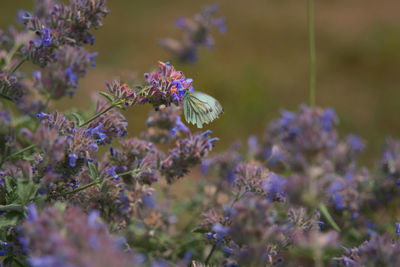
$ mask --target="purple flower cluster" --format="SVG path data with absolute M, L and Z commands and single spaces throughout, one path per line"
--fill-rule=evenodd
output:
M 138 104 L 149 103 L 158 108 L 162 105 L 170 106 L 173 103 L 177 105 L 182 101 L 186 91 L 190 90 L 194 90 L 192 84 L 193 80 L 189 78 L 185 78 L 185 75 L 181 71 L 177 71 L 170 63 L 166 63 L 159 61 L 159 69 L 149 74 L 147 72 L 145 75 L 145 83 L 142 88 L 139 88 L 137 94 L 139 98 L 137 102 Z
M 193 63 L 197 61 L 198 57 L 198 51 L 200 47 L 205 46 L 211 49 L 214 44 L 214 40 L 211 34 L 211 32 L 214 27 L 218 27 L 221 34 L 226 32 L 225 18 L 221 17 L 215 18 L 214 15 L 218 10 L 217 4 L 210 6 L 205 6 L 201 13 L 196 14 L 191 18 L 178 18 L 175 25 L 182 30 L 182 36 L 181 40 L 170 38 L 160 39 L 159 44 L 174 56 L 178 60 L 182 62 Z
M 123 179 L 131 183 L 137 180 L 141 183 L 150 184 L 159 180 L 159 168 L 162 155 L 154 145 L 153 143 L 135 138 L 122 140 L 120 149 L 115 149 L 111 148 L 108 160 L 115 168 L 116 174 L 132 170 L 136 170 L 135 175 L 129 174 L 122 176 Z
M 36 1 L 34 12 L 19 11 L 17 21 L 26 28 L 20 32 L 13 28 L 0 34 L 0 256 L 6 266 L 187 266 L 192 262 L 191 266 L 389 266 L 399 264 L 398 237 L 400 233 L 400 222 L 394 220 L 398 213 L 400 176 L 400 140 L 388 139 L 376 169 L 360 166 L 359 157 L 365 147 L 365 142 L 354 134 L 340 137 L 335 128 L 339 121 L 333 109 L 303 106 L 296 112 L 282 111 L 280 117 L 270 123 L 262 139 L 250 135 L 246 148 L 237 143 L 217 154 L 209 155 L 218 139 L 210 137 L 211 131 L 192 132 L 181 119 L 185 94 L 193 88 L 193 81 L 168 63 L 160 62 L 157 70 L 145 74 L 143 84 L 135 85 L 115 80 L 106 84 L 107 92 L 100 92 L 102 99 L 95 98 L 93 113 L 70 109 L 63 114 L 51 109 L 53 101 L 74 93 L 80 80 L 94 63 L 95 54 L 85 50 L 84 45 L 95 41 L 91 30 L 100 27 L 107 12 L 104 0 L 71 0 L 68 5 L 54 0 Z M 212 44 L 210 30 L 216 25 L 224 32 L 223 20 L 212 17 L 216 10 L 213 5 L 191 19 L 180 19 L 177 25 L 185 31 L 182 42 L 163 40 L 163 45 L 184 61 L 193 61 L 200 46 Z M 145 130 L 136 137 L 127 134 L 128 122 L 121 110 L 147 103 L 155 107 L 148 115 Z M 27 60 L 42 68 L 28 75 L 18 69 Z M 352 249 L 341 249 L 349 246 L 357 246 Z
M 159 111 L 153 111 L 150 113 L 146 122 L 147 127 L 147 131 L 143 133 L 143 137 L 148 140 L 154 143 L 161 144 L 167 144 L 171 142 L 175 138 L 181 137 L 183 133 L 189 133 L 189 129 L 184 125 L 180 118 L 181 114 L 181 108 L 173 106 L 167 107 L 161 105 Z
M 400 141 L 392 138 L 387 138 L 384 147 L 382 156 L 379 162 L 377 167 L 379 172 L 378 177 L 376 183 L 377 183 L 375 193 L 377 197 L 378 202 L 386 204 L 395 198 L 399 195 L 400 177 Z
M 17 102 L 17 105 L 22 112 L 32 115 L 47 108 L 43 103 L 50 99 L 58 99 L 66 95 L 73 95 L 78 86 L 78 80 L 84 76 L 90 66 L 94 67 L 94 58 L 98 53 L 92 53 L 84 49 L 83 45 L 89 43 L 93 44 L 95 39 L 90 30 L 100 28 L 104 18 L 108 13 L 104 0 L 73 0 L 67 5 L 57 1 L 36 1 L 36 8 L 32 14 L 21 9 L 18 13 L 17 21 L 25 28 L 20 32 L 12 28 L 7 32 L 0 31 L 0 43 L 1 59 L 0 86 L 1 97 Z M 25 85 L 25 76 L 18 72 L 19 67 L 26 61 L 30 61 L 41 68 L 41 70 L 34 70 L 32 77 L 34 87 L 30 88 Z
M 400 262 L 400 245 L 399 241 L 391 238 L 387 235 L 373 235 L 370 240 L 366 241 L 359 246 L 351 249 L 345 248 L 345 255 L 334 259 L 342 266 L 397 266 Z
M 124 240 L 111 236 L 106 225 L 102 222 L 97 211 L 92 211 L 86 214 L 75 207 L 51 207 L 45 208 L 39 215 L 34 206 L 31 206 L 29 211 L 31 215 L 28 219 L 22 226 L 22 234 L 19 241 L 26 249 L 29 253 L 28 261 L 31 266 L 39 266 L 44 267 L 49 266 L 136 266 L 140 265 L 136 253 L 123 251 Z
M 110 144 L 114 138 L 121 138 L 125 136 L 128 132 L 127 128 L 128 124 L 126 118 L 117 110 L 113 109 L 105 113 L 95 120 L 88 124 L 88 128 L 89 126 L 88 133 L 93 136 L 97 136 L 98 144 Z M 108 108 L 108 103 L 102 99 L 98 99 L 96 106 L 96 113 L 101 113 Z
M 281 111 L 281 118 L 270 123 L 264 137 L 263 143 L 263 147 L 260 152 L 260 156 L 273 163 L 276 161 L 284 161 L 289 164 L 293 168 L 304 168 L 315 161 L 321 160 L 325 159 L 337 142 L 337 133 L 333 127 L 338 121 L 336 114 L 332 109 L 311 108 L 304 105 L 300 107 L 299 114 L 285 110 Z
M 161 162 L 161 172 L 166 178 L 169 183 L 173 181 L 178 178 L 182 178 L 186 174 L 189 172 L 189 169 L 201 163 L 202 158 L 208 155 L 214 145 L 214 142 L 219 138 L 212 138 L 208 136 L 211 131 L 207 131 L 200 134 L 191 135 L 184 139 L 178 140 L 175 148 L 169 150 L 169 156 Z

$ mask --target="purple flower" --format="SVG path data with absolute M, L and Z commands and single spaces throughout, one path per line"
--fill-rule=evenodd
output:
M 285 179 L 279 176 L 274 173 L 270 173 L 269 177 L 269 181 L 264 185 L 264 190 L 269 193 L 268 194 L 268 199 L 273 200 L 286 197 L 285 196 L 284 191 L 284 187 L 286 183 Z
M 51 31 L 49 28 L 44 28 L 43 30 L 42 41 L 42 45 L 45 46 L 49 46 L 51 44 L 52 38 L 50 35 Z
M 228 234 L 230 229 L 228 228 L 230 227 L 226 227 L 219 223 L 214 223 L 212 227 L 212 231 L 213 231 L 218 234 L 218 235 L 221 239 L 226 235 Z
M 36 38 L 32 40 L 31 41 L 37 51 L 39 49 L 42 43 L 43 42 L 39 39 L 36 39 Z
M 41 83 L 42 79 L 41 71 L 37 70 L 35 70 L 32 75 L 33 77 L 34 82 L 34 86 L 35 88 Z
M 103 142 L 107 137 L 108 136 L 104 133 L 104 129 L 101 127 L 103 126 L 102 123 L 97 123 L 99 124 L 95 127 L 90 128 L 86 131 L 86 135 L 87 134 L 93 137 L 93 138 L 97 137 L 99 139 L 94 139 L 98 142 Z
M 395 224 L 396 230 L 396 235 L 400 235 L 400 222 L 396 222 Z
M 88 57 L 91 63 L 91 67 L 95 67 L 96 66 L 95 64 L 94 57 L 98 56 L 98 52 L 94 52 L 90 54 L 88 54 Z
M 27 220 L 33 222 L 31 221 L 36 221 L 38 217 L 38 213 L 36 207 L 37 206 L 33 203 L 32 203 L 27 206 Z
M 28 11 L 24 10 L 18 10 L 17 14 L 17 18 L 16 19 L 17 23 L 24 24 L 28 23 L 29 19 L 33 18 L 32 17 L 32 16 Z
M 76 167 L 76 163 L 78 158 L 74 153 L 69 153 L 71 154 L 68 154 L 69 161 L 68 162 L 68 167 L 70 168 L 74 168 Z
M 280 123 L 282 128 L 284 128 L 288 127 L 291 122 L 296 119 L 297 115 L 293 112 L 292 112 L 285 110 L 281 110 L 281 116 L 282 116 L 278 123 Z
M 181 130 L 185 132 L 185 133 L 189 133 L 189 130 L 181 120 L 179 116 L 176 119 L 176 126 L 173 127 L 170 132 L 171 135 L 175 135 L 177 132 Z
M 346 139 L 346 141 L 354 151 L 359 152 L 363 150 L 364 148 L 364 144 L 361 139 L 357 136 L 353 134 L 349 134 Z
M 343 200 L 343 198 L 341 194 L 339 193 L 334 193 L 333 198 L 334 204 L 335 202 L 336 209 L 340 210 L 344 209 Z
M 156 193 L 154 192 L 144 192 L 142 195 L 142 202 L 144 206 L 150 208 L 154 208 L 156 203 L 155 198 Z
M 220 17 L 222 18 L 218 18 L 215 20 L 215 24 L 218 28 L 221 34 L 222 32 L 222 34 L 226 33 L 227 29 L 225 22 L 225 18 Z
M 39 112 L 41 113 L 37 113 L 36 116 L 38 119 L 42 119 L 48 116 L 48 114 L 43 112 Z
M 321 122 L 323 126 L 323 128 L 327 131 L 329 131 L 333 130 L 333 125 L 338 122 L 338 119 L 334 110 L 330 108 L 329 108 L 325 110 L 321 117 Z
M 100 216 L 99 212 L 97 210 L 94 210 L 90 211 L 87 218 L 87 222 L 88 226 L 92 227 L 101 226 L 101 223 L 99 222 Z
M 177 94 L 174 94 L 173 96 L 173 100 L 175 103 L 179 103 L 179 99 L 180 100 Z
M 202 162 L 202 164 L 200 170 L 203 175 L 208 173 L 210 165 L 211 165 L 211 162 L 209 160 L 205 159 Z
M 77 74 L 73 72 L 73 66 L 69 66 L 65 71 L 65 73 L 67 77 L 69 82 L 72 86 L 72 87 L 77 88 L 78 84 L 77 81 L 78 83 L 78 76 Z
M 106 171 L 104 172 L 107 174 L 111 176 L 116 180 L 119 181 L 120 179 L 121 178 L 117 175 L 116 170 L 118 167 L 119 166 L 114 166 L 112 167 Z
M 185 22 L 186 22 L 185 18 L 182 17 L 178 18 L 175 22 L 175 26 L 181 28 L 185 27 Z
M 207 46 L 210 48 L 214 45 L 214 40 L 211 32 L 214 27 L 218 27 L 220 33 L 226 33 L 225 18 L 216 18 L 213 16 L 217 9 L 209 6 L 206 6 L 201 12 L 190 18 L 178 18 L 175 22 L 175 26 L 182 30 L 182 36 L 180 39 L 166 38 L 160 40 L 158 44 L 175 56 L 180 61 L 186 63 L 194 63 L 197 59 L 198 50 L 202 46 Z

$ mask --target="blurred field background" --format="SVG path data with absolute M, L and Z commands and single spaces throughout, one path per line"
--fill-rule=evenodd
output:
M 249 134 L 261 136 L 268 122 L 279 115 L 280 109 L 297 109 L 300 104 L 308 102 L 308 52 L 306 20 L 306 0 L 256 0 L 240 1 L 216 1 L 220 7 L 219 15 L 225 17 L 228 30 L 224 36 L 215 31 L 215 48 L 211 51 L 201 50 L 198 63 L 191 66 L 172 63 L 189 77 L 194 78 L 194 88 L 208 93 L 219 99 L 225 110 L 223 116 L 209 126 L 222 141 L 215 147 L 222 150 L 238 139 L 245 143 Z M 340 118 L 339 133 L 344 134 L 352 132 L 364 138 L 368 146 L 364 160 L 370 164 L 379 156 L 385 135 L 400 137 L 400 15 L 400 0 L 315 0 L 315 10 L 317 61 L 317 104 L 323 107 L 334 107 Z M 150 1 L 114 0 L 107 2 L 111 12 L 105 21 L 105 26 L 95 33 L 97 40 L 91 50 L 100 52 L 96 60 L 97 67 L 91 70 L 81 83 L 74 99 L 63 99 L 57 108 L 64 109 L 75 107 L 89 109 L 91 105 L 90 97 L 93 92 L 105 89 L 104 82 L 134 72 L 140 80 L 143 74 L 157 67 L 158 60 L 170 60 L 170 55 L 157 45 L 158 38 L 169 37 L 180 38 L 180 31 L 174 27 L 175 20 L 181 16 L 188 17 L 201 10 L 204 5 L 215 3 L 207 1 L 154 0 Z M 33 4 L 31 0 L 7 1 L 0 8 L 0 28 L 5 28 L 14 23 L 17 9 L 32 10 Z M 130 136 L 137 136 L 144 129 L 148 106 L 137 106 L 126 114 L 130 127 Z

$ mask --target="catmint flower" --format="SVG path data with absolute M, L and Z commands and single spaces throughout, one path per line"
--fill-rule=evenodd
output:
M 116 172 L 117 166 L 114 166 L 112 167 L 106 171 L 104 172 L 109 175 L 110 175 L 117 181 L 121 180 L 120 179 L 120 178 L 117 174 Z
M 137 172 L 136 176 L 141 183 L 150 184 L 159 180 L 159 166 L 161 159 L 161 154 L 153 144 L 149 142 L 135 138 L 130 139 L 126 139 L 121 142 L 121 146 L 119 151 L 113 150 L 113 155 L 109 155 L 108 159 L 114 166 L 118 166 L 118 170 L 121 170 L 121 172 L 125 172 L 129 170 L 136 170 Z M 132 179 L 132 175 L 126 175 L 126 177 L 130 177 Z
M 17 23 L 24 24 L 26 24 L 32 16 L 28 11 L 24 10 L 20 10 L 22 9 L 18 10 L 17 14 L 17 18 L 16 19 Z
M 182 133 L 190 133 L 189 129 L 184 125 L 180 118 L 182 111 L 181 107 L 172 106 L 166 107 L 162 106 L 158 111 L 151 111 L 146 122 L 147 131 L 141 134 L 146 139 L 154 143 L 166 144 L 171 142 L 173 140 L 182 136 Z
M 337 122 L 337 117 L 332 109 L 313 108 L 302 105 L 298 114 L 288 111 L 281 111 L 281 118 L 270 123 L 264 137 L 263 143 L 265 148 L 260 149 L 261 153 L 267 148 L 275 145 L 279 147 L 282 155 L 282 160 L 294 168 L 306 168 L 310 160 L 316 158 L 316 159 L 323 158 L 322 156 L 334 152 L 334 149 L 337 144 L 338 135 L 333 127 Z
M 381 235 L 373 234 L 370 240 L 366 241 L 359 246 L 354 248 L 350 249 L 345 248 L 345 253 L 342 257 L 334 258 L 334 260 L 341 264 L 345 266 L 396 266 L 400 264 L 400 244 L 398 240 L 394 240 L 386 235 Z
M 154 208 L 156 204 L 155 195 L 157 194 L 154 192 L 147 192 L 142 194 L 142 202 L 144 206 L 150 208 Z
M 89 216 L 76 207 L 69 207 L 64 211 L 55 207 L 46 207 L 40 214 L 35 221 L 25 221 L 21 227 L 21 238 L 25 238 L 25 243 L 29 252 L 28 261 L 32 266 L 118 266 L 137 266 L 133 251 L 125 252 L 120 246 L 117 238 L 111 235 L 108 230 L 108 226 L 101 221 L 96 215 L 96 212 L 90 211 Z
M 31 203 L 33 204 L 28 205 L 27 210 L 27 220 L 30 221 L 36 221 L 38 217 L 38 214 L 35 204 Z
M 127 105 L 132 105 L 137 99 L 137 97 L 133 89 L 132 89 L 125 83 L 122 84 L 119 80 L 114 80 L 112 83 L 106 82 L 106 86 L 111 95 L 115 100 L 119 100 Z
M 69 161 L 68 162 L 68 166 L 71 168 L 75 168 L 76 166 L 76 162 L 78 158 L 78 156 L 73 153 L 69 153 L 71 154 L 68 154 Z
M 221 241 L 223 237 L 229 233 L 229 228 L 224 226 L 219 223 L 215 223 L 212 227 L 212 231 L 214 231 L 217 235 L 217 241 Z
M 189 168 L 201 163 L 201 159 L 206 156 L 212 149 L 214 140 L 208 136 L 208 132 L 207 134 L 202 134 L 192 135 L 184 139 L 178 140 L 175 148 L 169 150 L 169 156 L 161 162 L 161 172 L 166 178 L 169 183 L 178 178 L 182 177 L 189 172 Z
M 333 125 L 337 123 L 338 121 L 338 119 L 334 110 L 330 108 L 329 108 L 325 110 L 321 116 L 321 120 L 324 130 L 329 131 L 330 131 L 333 129 Z
M 351 148 L 356 152 L 361 152 L 364 148 L 365 147 L 363 141 L 357 136 L 353 134 L 349 134 L 346 138 L 346 143 L 348 143 Z
M 197 59 L 198 49 L 203 46 L 212 47 L 214 43 L 211 31 L 216 26 L 222 34 L 226 32 L 225 18 L 214 18 L 214 14 L 217 12 L 218 8 L 211 6 L 205 6 L 201 13 L 196 14 L 191 18 L 178 18 L 175 22 L 175 26 L 182 30 L 182 37 L 180 40 L 171 38 L 160 39 L 159 44 L 181 62 L 188 63 L 194 63 Z
M 98 142 L 103 142 L 107 137 L 107 136 L 104 132 L 103 125 L 100 121 L 96 127 L 89 128 L 85 133 L 91 136 Z
M 69 66 L 64 72 L 67 77 L 67 81 L 71 84 L 72 87 L 77 88 L 78 84 L 77 83 L 78 79 L 78 75 L 77 74 L 73 72 L 73 66 Z
M 43 32 L 42 41 L 42 45 L 45 46 L 49 46 L 51 43 L 52 37 L 50 36 L 51 30 L 48 28 L 44 28 L 42 34 Z
M 35 71 L 34 71 L 32 76 L 33 76 L 34 83 L 34 87 L 37 88 L 39 84 L 41 84 L 42 81 L 41 80 L 42 78 L 41 71 L 37 70 Z
M 400 222 L 396 222 L 395 224 L 396 228 L 396 235 L 400 235 Z
M 145 74 L 145 83 L 142 89 L 136 91 L 137 97 L 136 101 L 138 104 L 151 103 L 155 108 L 159 108 L 162 105 L 168 106 L 174 103 L 177 105 L 182 102 L 185 92 L 191 88 L 193 80 L 185 78 L 184 74 L 180 71 L 176 71 L 174 67 L 168 63 L 159 62 L 159 69 L 156 71 L 154 71 L 150 74 Z
M 184 124 L 181 120 L 179 116 L 176 119 L 176 126 L 173 127 L 170 132 L 171 135 L 175 135 L 177 132 L 181 130 L 187 133 L 189 133 L 189 130 Z
M 114 138 L 121 138 L 125 136 L 128 132 L 127 128 L 128 124 L 126 118 L 121 114 L 119 110 L 113 109 L 107 112 L 92 122 L 88 125 L 90 134 L 90 135 L 94 134 L 99 137 L 97 141 L 100 145 L 113 143 L 112 142 Z M 96 113 L 100 113 L 109 107 L 109 104 L 103 99 L 98 99 L 96 107 Z M 94 132 L 89 129 L 96 129 Z

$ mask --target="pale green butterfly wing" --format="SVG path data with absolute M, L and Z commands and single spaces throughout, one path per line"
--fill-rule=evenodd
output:
M 191 91 L 186 93 L 184 100 L 184 115 L 187 122 L 197 125 L 198 128 L 202 128 L 202 125 L 210 122 L 214 120 L 219 117 L 219 116 L 223 111 L 221 104 L 214 98 L 204 93 L 196 91 Z

